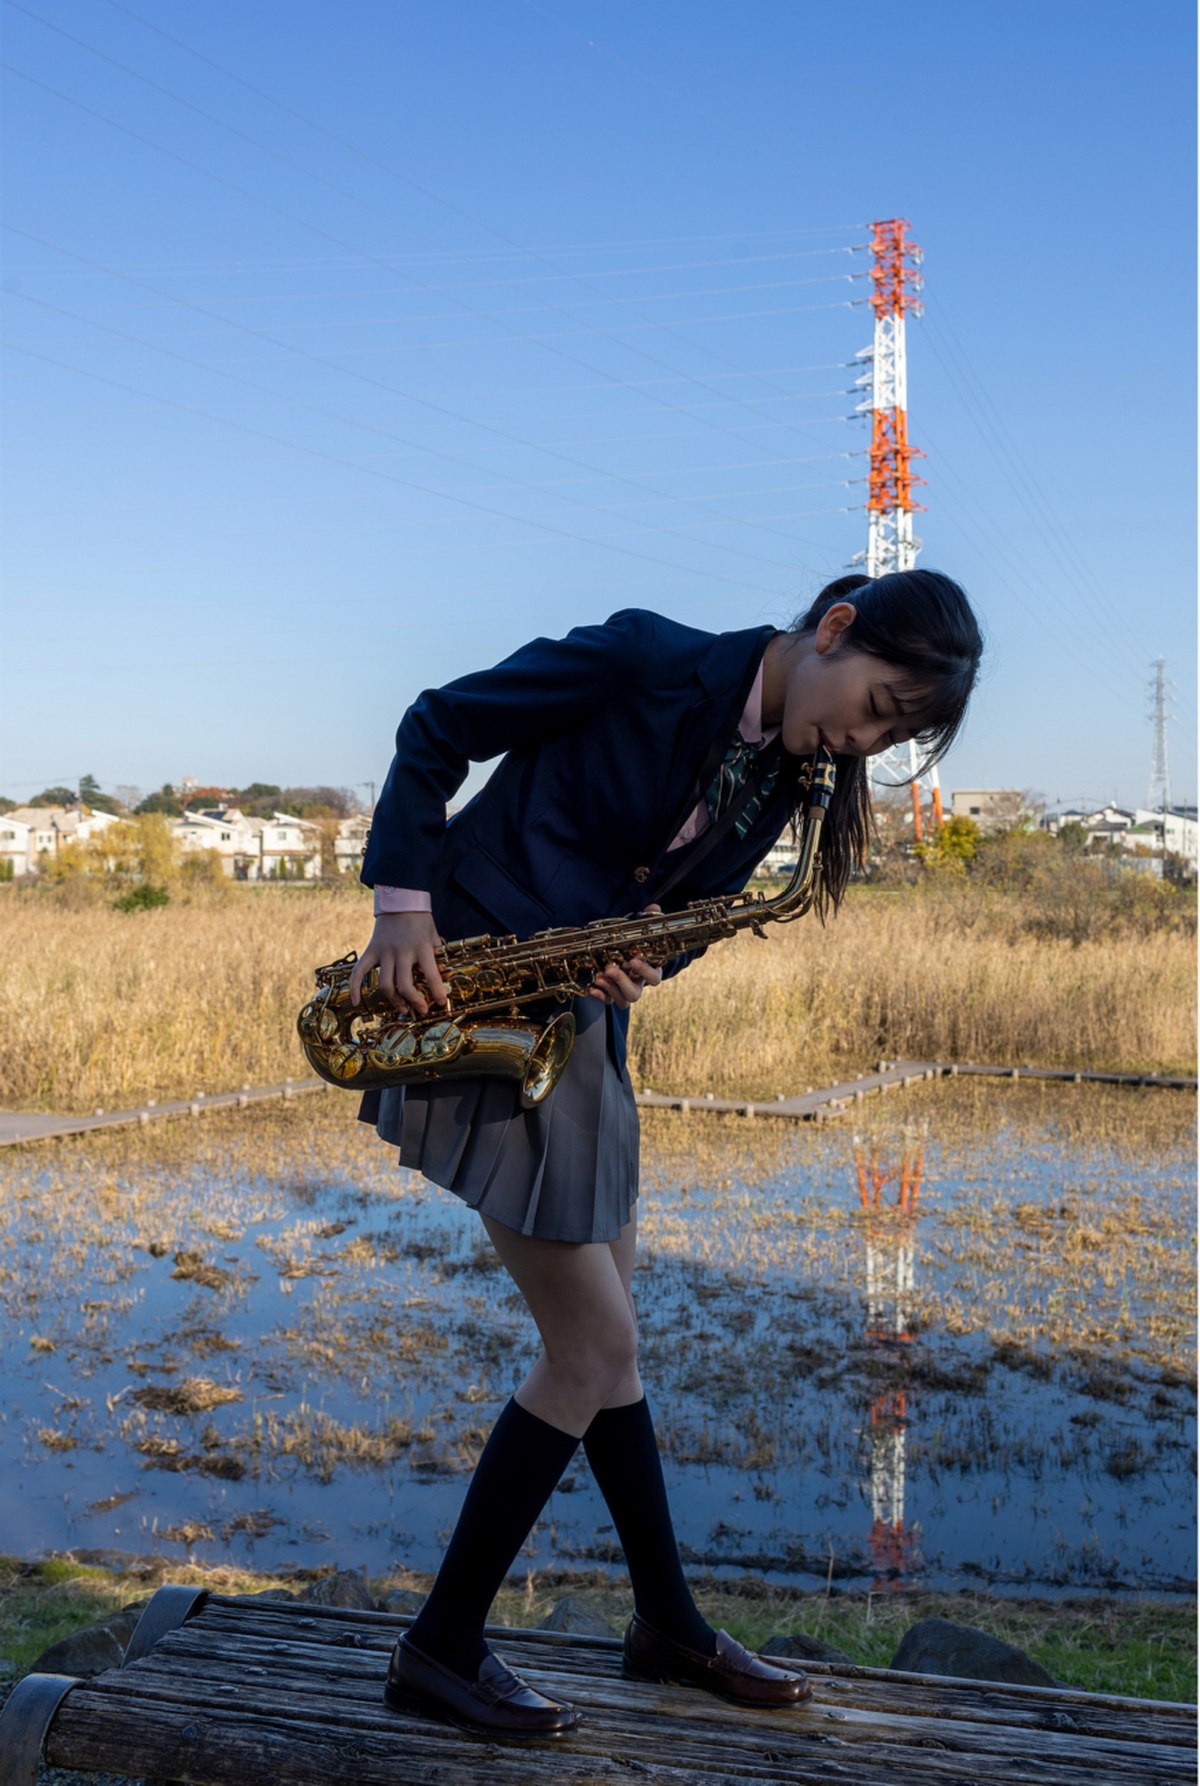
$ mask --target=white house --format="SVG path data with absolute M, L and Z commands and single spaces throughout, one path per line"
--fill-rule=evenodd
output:
M 1087 833 L 1088 849 L 1112 844 L 1141 856 L 1176 855 L 1184 861 L 1192 874 L 1196 874 L 1200 849 L 1196 811 L 1192 808 L 1173 808 L 1164 813 L 1140 808 L 1128 809 L 1109 804 L 1091 811 L 1076 809 L 1063 811 L 1047 817 L 1045 827 L 1056 835 L 1066 822 L 1081 825 Z
M 320 825 L 276 811 L 270 819 L 244 815 L 237 807 L 220 808 L 186 812 L 182 818 L 172 821 L 172 830 L 184 852 L 208 848 L 218 852 L 224 872 L 232 879 L 251 881 L 273 878 L 313 880 L 320 876 L 321 846 Z
M 24 876 L 36 872 L 37 859 L 33 843 L 33 828 L 29 823 L 16 818 L 13 814 L 2 814 L 0 818 L 0 873 L 4 878 Z
M 79 804 L 72 806 L 18 807 L 0 817 L 0 861 L 12 860 L 15 875 L 37 874 L 42 856 L 56 856 L 65 845 L 98 836 L 119 820 L 113 815 Z
M 799 846 L 790 826 L 769 849 L 754 871 L 756 877 L 777 877 L 789 874 L 797 863 Z
M 360 870 L 372 817 L 363 813 L 338 821 L 334 845 L 334 855 L 336 871 L 339 876 L 349 874 L 357 876 Z
M 238 808 L 219 808 L 210 810 L 188 811 L 181 818 L 170 820 L 170 831 L 184 854 L 200 850 L 217 851 L 224 873 L 235 880 L 258 879 L 258 841 Z
M 252 817 L 244 820 L 245 825 L 255 834 L 258 845 L 258 879 L 275 878 L 313 880 L 319 878 L 321 870 L 321 828 L 318 823 L 275 811 L 270 819 Z

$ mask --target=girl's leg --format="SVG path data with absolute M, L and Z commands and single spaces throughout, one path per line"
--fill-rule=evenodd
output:
M 600 1408 L 583 1438 L 588 1461 L 613 1518 L 625 1554 L 639 1616 L 663 1635 L 707 1656 L 715 1653 L 716 1633 L 699 1612 L 684 1577 L 673 1527 L 653 1424 L 640 1383 L 632 1394 L 628 1382 Z M 609 1245 L 632 1315 L 636 1319 L 631 1291 L 636 1245 L 636 1209 L 618 1239 Z
M 637 1393 L 635 1324 L 617 1266 L 606 1243 L 574 1245 L 523 1236 L 484 1217 L 489 1236 L 529 1306 L 543 1340 L 544 1353 L 501 1414 L 482 1453 L 434 1587 L 407 1636 L 412 1646 L 473 1682 L 488 1650 L 482 1631 L 492 1600 L 598 1409 L 620 1391 Z

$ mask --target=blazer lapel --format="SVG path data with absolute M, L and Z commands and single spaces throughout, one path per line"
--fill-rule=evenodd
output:
M 689 719 L 689 737 L 704 746 L 704 754 L 688 788 L 659 841 L 656 860 L 660 861 L 708 788 L 722 760 L 746 704 L 767 645 L 777 629 L 770 627 L 718 637 L 697 668 L 697 678 L 708 691 L 708 698 L 697 705 Z

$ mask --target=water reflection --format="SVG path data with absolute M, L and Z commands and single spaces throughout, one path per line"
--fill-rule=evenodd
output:
M 1004 1094 L 1011 1117 L 983 1122 L 970 1086 L 941 1087 L 931 1134 L 864 1116 L 858 1149 L 845 1132 L 673 1119 L 646 1124 L 639 1307 L 645 1368 L 688 1567 L 846 1585 L 1188 1591 L 1194 1580 L 1194 1135 L 1158 1103 L 1128 1140 L 1087 1118 L 1073 1088 L 1052 1095 L 1020 1083 Z M 111 1139 L 0 1161 L 0 1531 L 6 1548 L 28 1554 L 69 1545 L 163 1546 L 268 1564 L 325 1552 L 348 1566 L 435 1568 L 448 1521 L 488 1428 L 535 1355 L 536 1333 L 468 1210 L 360 1144 L 330 1102 L 314 1110 L 156 1137 Z M 536 1568 L 620 1565 L 606 1508 L 583 1466 L 556 1499 L 525 1562 Z M 971 1100 L 949 1139 L 947 1112 Z
M 876 1592 L 912 1584 L 920 1569 L 919 1528 L 906 1523 L 906 1453 L 909 1418 L 910 1351 L 915 1337 L 910 1326 L 915 1282 L 915 1231 L 920 1212 L 920 1194 L 924 1165 L 924 1136 L 908 1132 L 898 1159 L 890 1165 L 874 1143 L 868 1148 L 856 1139 L 854 1155 L 859 1201 L 864 1218 L 866 1338 L 870 1349 L 869 1375 L 874 1391 L 863 1433 L 868 1453 L 872 1524 L 868 1542 Z

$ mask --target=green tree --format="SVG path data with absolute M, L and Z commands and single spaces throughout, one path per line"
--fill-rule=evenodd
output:
M 1060 826 L 1058 832 L 1059 844 L 1065 854 L 1073 857 L 1082 855 L 1086 849 L 1089 834 L 1085 825 L 1077 820 L 1066 820 Z
M 182 815 L 182 807 L 171 784 L 164 784 L 160 791 L 149 795 L 139 803 L 135 810 L 136 815 L 160 814 L 168 816 L 178 817 Z
M 231 793 L 229 802 L 249 816 L 269 817 L 279 805 L 282 791 L 277 785 L 254 781 L 245 788 Z
M 118 815 L 120 811 L 119 803 L 113 798 L 103 793 L 96 778 L 91 775 L 80 776 L 78 795 L 80 803 L 94 810 Z
M 33 807 L 71 806 L 76 803 L 77 797 L 74 790 L 61 786 L 57 786 L 46 789 L 29 800 L 27 804 Z

